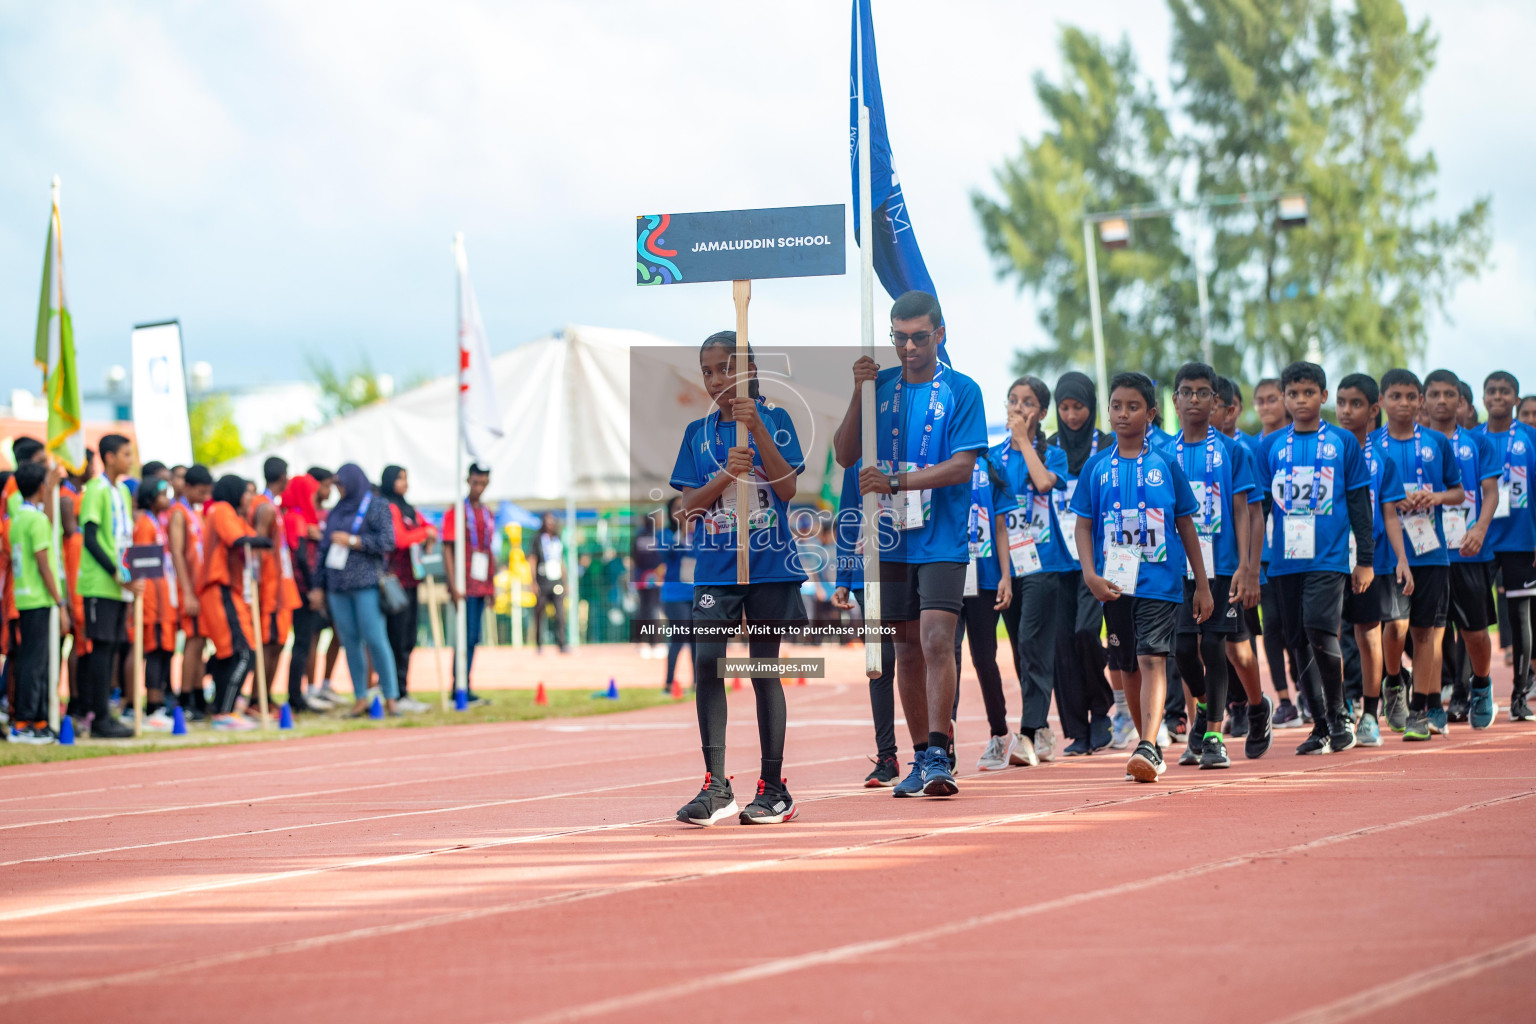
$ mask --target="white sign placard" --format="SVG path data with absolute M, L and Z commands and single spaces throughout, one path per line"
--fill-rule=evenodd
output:
M 132 412 L 140 462 L 157 460 L 169 465 L 191 465 L 193 461 L 181 335 L 178 321 L 135 326 L 132 335 Z

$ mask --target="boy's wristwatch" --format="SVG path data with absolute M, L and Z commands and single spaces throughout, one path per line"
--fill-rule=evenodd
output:
M 887 477 L 888 486 L 893 494 L 898 493 L 901 488 L 901 482 L 899 474 L 892 474 Z

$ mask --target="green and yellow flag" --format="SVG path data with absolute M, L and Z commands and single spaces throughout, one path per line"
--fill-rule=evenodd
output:
M 59 199 L 59 179 L 55 177 L 52 190 L 52 204 L 43 269 L 34 360 L 44 375 L 44 392 L 48 407 L 46 449 L 74 473 L 82 473 L 85 467 L 84 443 L 72 324 L 65 296 Z

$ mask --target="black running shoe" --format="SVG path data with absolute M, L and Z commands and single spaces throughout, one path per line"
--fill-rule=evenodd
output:
M 707 827 L 738 813 L 739 808 L 735 801 L 728 779 L 715 779 L 710 773 L 706 773 L 704 783 L 698 795 L 676 813 L 677 821 Z
M 1110 745 L 1112 738 L 1112 724 L 1107 715 L 1100 715 L 1094 717 L 1090 724 L 1089 742 L 1090 752 L 1096 752 L 1106 748 Z
M 880 788 L 894 786 L 901 774 L 899 763 L 894 755 L 884 755 L 874 759 L 875 767 L 865 779 L 865 788 Z
M 1464 723 L 1468 721 L 1470 704 L 1468 691 L 1464 683 L 1458 682 L 1453 685 L 1452 694 L 1447 709 L 1449 721 L 1453 723 Z
M 1331 752 L 1330 738 L 1328 733 L 1315 728 L 1308 736 L 1296 749 L 1296 755 L 1316 755 L 1327 754 Z
M 1197 733 L 1192 729 L 1190 733 L 1184 750 L 1177 762 L 1180 766 L 1195 766 L 1200 764 L 1205 741 L 1203 732 Z M 1196 722 L 1200 725 L 1204 725 L 1203 716 L 1197 715 Z
M 1248 736 L 1250 729 L 1250 718 L 1249 713 L 1252 706 L 1245 703 L 1229 703 L 1227 716 L 1228 734 L 1233 740 Z
M 1533 712 L 1528 702 L 1528 691 L 1523 688 L 1512 693 L 1509 715 L 1511 722 L 1533 720 Z
M 114 716 L 109 715 L 104 718 L 98 717 L 93 719 L 90 732 L 91 738 L 118 739 L 133 738 L 135 730 Z
M 1356 745 L 1356 738 L 1351 717 L 1341 708 L 1329 713 L 1329 735 L 1331 750 L 1336 753 L 1350 749 Z
M 1272 705 L 1269 697 L 1265 696 L 1258 705 L 1251 704 L 1247 705 L 1247 734 L 1245 739 L 1244 754 L 1247 759 L 1256 759 L 1262 757 L 1269 749 L 1273 738 L 1272 715 Z
M 1158 749 L 1152 742 L 1143 740 L 1137 746 L 1126 767 L 1126 774 L 1137 782 L 1154 782 L 1166 771 L 1166 765 Z
M 1222 739 L 1218 736 L 1206 736 L 1199 766 L 1202 770 L 1209 769 L 1224 769 L 1231 767 L 1231 762 Z M 1242 718 L 1246 724 L 1246 715 Z
M 793 820 L 797 815 L 797 808 L 782 779 L 776 784 L 771 785 L 760 778 L 758 785 L 756 798 L 740 813 L 740 823 L 745 824 L 776 824 Z

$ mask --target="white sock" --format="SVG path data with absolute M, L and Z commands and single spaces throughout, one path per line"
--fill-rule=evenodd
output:
M 1128 706 L 1124 690 L 1113 690 L 1115 707 L 1117 711 L 1128 712 Z

